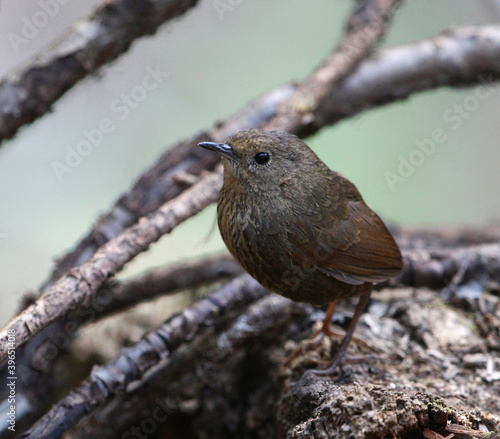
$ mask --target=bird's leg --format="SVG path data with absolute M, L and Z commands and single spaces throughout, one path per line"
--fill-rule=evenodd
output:
M 362 293 L 354 314 L 344 338 L 338 351 L 332 363 L 328 369 L 322 370 L 317 370 L 311 371 L 317 375 L 331 375 L 336 369 L 345 359 L 348 349 L 351 340 L 357 323 L 365 308 L 369 300 L 372 289 L 372 283 L 367 283 Z
M 321 334 L 320 340 L 324 334 L 329 337 L 336 336 L 342 336 L 342 333 L 335 330 L 331 325 L 332 318 L 336 308 L 337 300 L 333 300 L 335 301 L 330 302 L 327 308 L 324 320 L 321 328 L 312 334 L 308 339 L 314 339 Z
M 333 300 L 335 301 L 330 302 L 327 308 L 325 317 L 323 321 L 322 327 L 310 335 L 307 340 L 302 341 L 292 353 L 288 357 L 285 364 L 288 364 L 295 358 L 300 354 L 304 353 L 305 347 L 314 346 L 319 344 L 325 335 L 329 337 L 336 336 L 342 336 L 343 334 L 336 331 L 331 327 L 331 320 L 336 308 L 337 300 Z

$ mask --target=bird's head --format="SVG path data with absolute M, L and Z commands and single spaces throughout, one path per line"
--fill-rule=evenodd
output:
M 283 184 L 297 179 L 297 181 L 324 166 L 322 162 L 310 148 L 295 135 L 285 132 L 254 129 L 247 129 L 230 136 L 225 143 L 202 142 L 198 145 L 218 153 L 222 156 L 225 175 L 230 178 L 235 177 L 243 184 L 253 186 L 259 191 L 275 189 Z

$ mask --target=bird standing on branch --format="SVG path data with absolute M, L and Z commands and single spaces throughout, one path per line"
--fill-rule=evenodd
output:
M 329 368 L 315 373 L 330 374 L 344 361 L 357 322 L 367 304 L 374 283 L 384 281 L 398 274 L 402 268 L 402 258 L 398 246 L 382 221 L 366 204 L 354 184 L 341 175 L 329 169 L 306 144 L 294 135 L 284 132 L 250 129 L 241 131 L 228 138 L 226 143 L 203 142 L 198 145 L 221 154 L 224 170 L 224 183 L 218 199 L 218 224 L 223 239 L 231 253 L 250 274 L 266 288 L 296 301 L 320 305 L 329 304 L 322 330 L 327 335 L 331 335 L 330 320 L 338 299 L 360 295 L 360 300 L 338 352 Z

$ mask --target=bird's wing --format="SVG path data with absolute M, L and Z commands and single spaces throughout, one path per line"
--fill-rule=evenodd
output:
M 320 218 L 315 215 L 309 215 L 299 214 L 295 219 L 295 227 L 292 229 L 300 232 L 288 235 L 291 246 L 292 259 L 295 264 L 303 264 L 304 268 L 311 267 L 348 284 L 358 285 L 368 281 L 374 283 L 383 281 L 398 274 L 402 268 L 402 258 L 398 246 L 382 221 L 362 200 L 351 200 L 342 207 L 328 209 L 330 220 L 324 215 Z

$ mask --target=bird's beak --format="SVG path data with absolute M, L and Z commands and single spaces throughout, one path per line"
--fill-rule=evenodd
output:
M 224 143 L 206 142 L 203 142 L 199 143 L 199 147 L 200 146 L 211 151 L 217 152 L 218 153 L 224 157 L 229 158 L 227 159 L 235 160 L 236 156 L 233 149 L 230 145 Z

